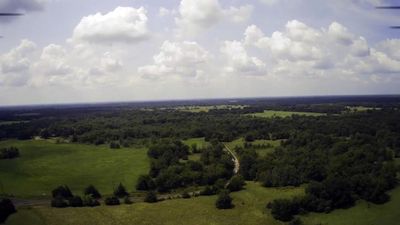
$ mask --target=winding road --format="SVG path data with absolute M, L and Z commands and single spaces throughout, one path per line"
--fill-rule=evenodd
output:
M 225 144 L 224 145 L 224 146 L 227 152 L 232 155 L 232 160 L 234 163 L 234 167 L 233 171 L 235 175 L 238 174 L 240 167 L 240 163 L 235 153 Z

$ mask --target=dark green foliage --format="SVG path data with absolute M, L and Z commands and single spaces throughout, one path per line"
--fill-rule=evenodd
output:
M 74 207 L 80 207 L 84 206 L 83 203 L 83 201 L 81 197 L 79 196 L 75 196 L 73 197 L 68 200 L 69 202 L 69 206 Z
M 245 184 L 244 178 L 241 176 L 233 176 L 230 181 L 227 187 L 227 189 L 228 189 L 232 192 L 238 191 L 242 190 Z
M 229 191 L 227 190 L 222 190 L 218 195 L 218 197 L 215 204 L 218 209 L 229 209 L 233 208 L 232 199 L 229 194 Z
M 97 198 L 101 198 L 101 194 L 100 193 L 93 185 L 89 185 L 89 186 L 85 188 L 84 193 L 84 195 L 89 195 L 94 198 L 99 199 Z
M 83 206 L 91 207 L 95 207 L 100 205 L 100 202 L 95 198 L 90 195 L 85 195 L 83 198 Z
M 59 208 L 63 208 L 68 207 L 68 203 L 67 202 L 64 198 L 60 196 L 57 196 L 53 198 L 51 202 L 51 207 Z
M 53 198 L 60 197 L 66 199 L 72 198 L 73 196 L 73 195 L 68 186 L 64 185 L 66 186 L 60 186 L 56 188 L 53 190 L 52 191 L 52 196 Z
M 120 144 L 116 142 L 111 142 L 109 146 L 111 149 L 120 149 Z
M 148 191 L 150 192 L 147 192 L 146 197 L 145 195 L 144 201 L 150 203 L 154 203 L 158 201 L 157 195 L 156 192 L 152 191 Z
M 130 198 L 131 197 L 127 196 L 124 198 L 124 204 L 133 204 L 133 203 Z
M 119 201 L 118 197 L 114 196 L 110 197 L 107 197 L 104 202 L 105 202 L 106 205 L 112 206 L 116 205 L 120 205 L 120 201 Z
M 200 193 L 200 195 L 208 196 L 215 195 L 216 193 L 216 191 L 214 187 L 210 186 L 205 186 L 204 188 Z
M 4 221 L 12 214 L 17 212 L 11 200 L 9 199 L 0 199 L 0 223 L 6 222 Z
M 303 225 L 303 223 L 299 218 L 295 218 L 295 219 L 289 222 L 288 225 Z
M 19 157 L 20 155 L 18 148 L 14 147 L 8 147 L 10 148 L 6 148 L 0 149 L 0 159 L 11 159 Z
M 136 189 L 139 190 L 143 191 L 146 190 L 154 190 L 156 186 L 155 187 L 155 183 L 152 178 L 148 175 L 142 175 L 140 176 L 139 177 L 136 185 Z
M 277 199 L 268 205 L 269 208 L 271 208 L 271 213 L 275 219 L 283 221 L 289 221 L 293 219 L 293 215 L 297 214 L 298 212 L 298 210 L 291 200 L 287 199 Z
M 126 188 L 122 185 L 124 184 L 120 183 L 119 184 L 117 187 L 114 191 L 114 195 L 120 198 L 124 197 L 129 195 L 129 194 L 126 190 Z

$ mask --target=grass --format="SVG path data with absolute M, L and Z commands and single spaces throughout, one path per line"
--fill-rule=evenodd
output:
M 77 208 L 57 209 L 46 207 L 39 207 L 32 209 L 22 209 L 18 213 L 11 216 L 5 225 L 16 225 L 15 221 L 23 221 L 28 225 L 28 221 L 21 217 L 28 216 L 28 218 L 40 219 L 42 223 L 36 223 L 35 225 L 43 224 L 72 225 L 104 225 L 112 224 L 127 225 L 129 224 L 142 225 L 230 225 L 234 224 L 247 225 L 268 224 L 269 225 L 282 225 L 284 224 L 273 219 L 271 215 L 265 206 L 268 202 L 276 198 L 289 197 L 302 194 L 305 191 L 301 188 L 265 188 L 254 182 L 249 182 L 246 187 L 246 190 L 232 194 L 233 200 L 235 207 L 229 210 L 220 210 L 216 209 L 215 204 L 216 196 L 205 196 L 188 199 L 183 199 L 169 200 L 153 204 L 143 203 L 135 203 L 131 205 L 124 205 L 112 207 L 103 206 L 94 208 Z
M 345 108 L 349 110 L 349 112 L 365 112 L 371 110 L 380 110 L 381 108 L 368 107 L 362 106 L 348 106 Z
M 282 111 L 266 110 L 265 112 L 259 113 L 247 114 L 257 117 L 269 118 L 278 117 L 290 117 L 294 115 L 305 116 L 322 116 L 327 115 L 323 113 L 305 112 L 298 112 Z
M 113 186 L 121 182 L 125 185 L 128 190 L 133 190 L 138 176 L 147 173 L 149 168 L 149 164 L 145 149 L 124 148 L 124 149 L 112 150 L 105 146 L 97 146 L 78 144 L 57 144 L 44 140 L 35 140 L 23 141 L 9 140 L 0 142 L 0 147 L 13 146 L 20 148 L 21 157 L 10 160 L 0 160 L 0 176 L 1 186 L 0 193 L 10 194 L 19 197 L 27 197 L 48 196 L 51 190 L 57 186 L 65 184 L 69 186 L 76 194 L 81 194 L 83 190 L 87 185 L 92 184 L 96 186 L 102 194 L 111 194 L 113 190 Z
M 174 109 L 181 111 L 197 113 L 204 112 L 208 112 L 213 109 L 215 110 L 224 109 L 242 109 L 247 106 L 241 105 L 216 105 L 212 106 L 183 106 L 177 107 Z
M 306 224 L 337 225 L 398 225 L 400 220 L 400 187 L 398 187 L 390 192 L 391 197 L 391 201 L 385 204 L 381 205 L 369 204 L 364 201 L 359 201 L 355 207 L 348 209 L 344 209 L 336 210 L 328 214 L 322 214 L 312 213 L 306 216 L 303 216 L 302 219 Z
M 183 143 L 189 146 L 189 148 L 192 144 L 196 144 L 198 149 L 201 149 L 207 147 L 208 144 L 209 146 L 209 143 L 205 141 L 205 138 L 190 138 L 192 139 L 183 140 Z
M 10 125 L 22 123 L 26 123 L 30 121 L 21 120 L 23 121 L 0 121 L 0 125 Z
M 276 147 L 280 146 L 281 140 L 256 140 L 253 142 L 251 142 L 255 145 L 268 144 L 272 146 L 270 147 L 256 149 L 256 152 L 262 157 L 271 153 L 275 150 Z M 225 144 L 231 149 L 234 150 L 236 146 L 237 147 L 244 147 L 245 140 L 243 139 L 245 138 L 240 138 L 228 143 Z

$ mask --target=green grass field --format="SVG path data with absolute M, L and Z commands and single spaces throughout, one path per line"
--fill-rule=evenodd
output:
M 296 112 L 284 111 L 280 111 L 266 110 L 265 112 L 259 113 L 247 114 L 249 115 L 257 117 L 269 118 L 278 117 L 291 117 L 292 115 L 307 116 L 322 116 L 327 115 L 322 113 L 304 112 Z
M 208 112 L 213 109 L 215 110 L 224 109 L 242 109 L 247 106 L 241 105 L 216 105 L 212 106 L 185 106 L 175 107 L 174 109 L 181 111 L 197 113 L 204 112 Z
M 205 141 L 205 138 L 189 138 L 191 139 L 183 140 L 183 143 L 189 146 L 189 148 L 192 144 L 196 144 L 198 149 L 204 148 L 208 146 L 206 145 L 209 145 L 209 143 Z
M 269 144 L 271 145 L 271 147 L 256 149 L 256 151 L 260 156 L 264 156 L 271 153 L 275 150 L 276 147 L 280 146 L 281 140 L 254 140 L 256 141 L 252 142 L 254 145 Z M 225 144 L 231 149 L 234 150 L 236 146 L 237 147 L 243 147 L 245 142 L 244 138 L 240 138 L 228 143 Z
M 22 209 L 16 214 L 12 215 L 6 223 L 7 225 L 28 224 L 25 217 L 35 222 L 29 224 L 40 225 L 106 225 L 113 224 L 126 225 L 130 224 L 141 225 L 228 225 L 236 224 L 245 225 L 256 225 L 260 224 L 275 225 L 279 225 L 284 224 L 273 219 L 270 213 L 266 210 L 265 205 L 274 198 L 288 197 L 301 194 L 305 191 L 301 188 L 263 188 L 258 184 L 253 182 L 249 182 L 244 191 L 231 194 L 236 208 L 228 210 L 220 210 L 216 209 L 215 204 L 216 196 L 205 197 L 205 196 L 188 199 L 183 199 L 169 200 L 153 204 L 143 203 L 135 203 L 131 205 L 124 205 L 112 207 L 108 206 L 104 206 L 93 208 L 75 208 L 59 209 L 44 207 L 40 207 L 32 209 Z
M 59 185 L 67 185 L 77 194 L 81 195 L 84 187 L 90 184 L 94 185 L 99 189 L 101 193 L 108 194 L 112 194 L 113 186 L 121 182 L 126 186 L 128 190 L 133 191 L 137 178 L 141 174 L 146 174 L 149 168 L 149 164 L 145 148 L 139 149 L 129 148 L 112 150 L 104 146 L 97 146 L 77 144 L 57 144 L 44 140 L 17 141 L 13 140 L 0 142 L 0 147 L 13 146 L 20 148 L 21 157 L 10 160 L 0 160 L 0 182 L 1 180 L 0 192 L 14 195 L 18 197 L 30 197 L 45 196 L 49 195 L 51 190 Z

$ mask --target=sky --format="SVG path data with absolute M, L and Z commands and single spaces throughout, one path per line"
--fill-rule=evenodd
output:
M 381 10 L 374 7 L 386 5 L 400 5 L 400 1 L 388 0 L 253 0 L 246 1 L 230 0 L 0 0 L 0 12 L 19 12 L 25 16 L 0 18 L 0 105 L 133 101 L 180 99 L 254 97 L 340 95 L 400 94 L 400 30 L 388 29 L 393 25 L 400 25 L 400 10 Z

